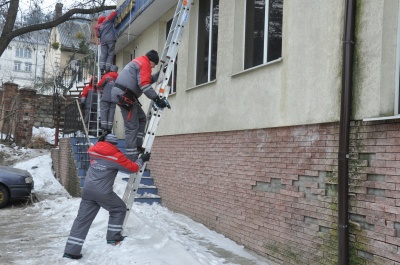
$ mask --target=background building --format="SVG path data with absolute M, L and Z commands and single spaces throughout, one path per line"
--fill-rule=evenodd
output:
M 42 83 L 44 76 L 45 58 L 44 58 L 49 36 L 49 31 L 37 31 L 39 32 L 34 32 L 15 38 L 10 44 L 0 58 L 0 78 L 2 83 L 11 82 L 17 84 L 21 87 L 32 88 L 39 86 Z

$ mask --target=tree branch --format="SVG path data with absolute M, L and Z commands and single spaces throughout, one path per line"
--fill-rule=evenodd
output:
M 0 8 L 10 3 L 10 1 L 7 1 L 5 2 L 1 4 L 0 3 Z
M 55 27 L 64 22 L 68 20 L 75 14 L 93 14 L 101 12 L 101 11 L 110 10 L 116 9 L 116 6 L 102 6 L 97 8 L 87 9 L 75 8 L 70 10 L 63 15 L 57 19 L 46 23 L 36 24 L 37 25 L 32 25 L 17 29 L 13 31 L 5 32 L 3 29 L 3 32 L 2 37 L 9 38 L 14 38 L 17 36 L 25 34 L 34 31 L 45 29 L 49 29 Z

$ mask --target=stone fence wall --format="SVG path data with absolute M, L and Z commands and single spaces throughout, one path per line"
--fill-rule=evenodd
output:
M 5 134 L 13 135 L 17 145 L 22 146 L 27 146 L 32 136 L 32 126 L 54 128 L 53 111 L 53 97 L 48 95 L 41 95 L 36 93 L 36 90 L 30 89 L 18 89 L 18 85 L 11 83 L 7 83 L 3 84 L 3 90 L 0 90 L 0 131 Z

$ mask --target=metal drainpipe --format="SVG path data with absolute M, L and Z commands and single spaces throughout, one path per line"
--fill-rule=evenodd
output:
M 338 265 L 347 265 L 349 261 L 348 222 L 348 172 L 349 150 L 350 121 L 351 115 L 352 91 L 353 60 L 354 46 L 355 16 L 355 4 L 356 0 L 346 0 L 344 30 L 343 53 L 342 78 L 341 112 L 340 118 L 338 164 Z

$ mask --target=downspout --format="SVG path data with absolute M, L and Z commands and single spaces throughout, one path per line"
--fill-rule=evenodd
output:
M 341 108 L 340 118 L 338 164 L 338 265 L 347 265 L 349 261 L 348 223 L 349 214 L 348 213 L 348 172 L 349 150 L 350 122 L 351 115 L 352 93 L 353 58 L 354 48 L 355 16 L 355 4 L 356 0 L 346 0 L 345 12 L 343 50 L 342 81 Z

